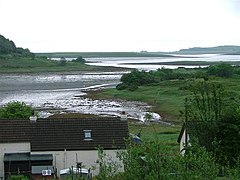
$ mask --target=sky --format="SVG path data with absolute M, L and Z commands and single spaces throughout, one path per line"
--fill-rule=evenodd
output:
M 0 34 L 9 39 L 14 41 L 17 47 L 29 48 L 31 52 L 110 52 L 133 51 L 138 52 L 143 50 L 151 52 L 162 51 L 176 51 L 182 49 L 194 47 L 210 47 L 222 45 L 240 45 L 240 0 L 0 0 Z

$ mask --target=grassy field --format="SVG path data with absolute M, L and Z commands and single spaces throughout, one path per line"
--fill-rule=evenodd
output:
M 165 146 L 178 153 L 179 145 L 177 142 L 178 137 L 181 129 L 181 125 L 170 126 L 166 126 L 159 124 L 149 124 L 149 125 L 133 122 L 130 121 L 129 124 L 129 132 L 134 134 L 138 134 L 141 130 L 141 137 L 143 141 L 157 141 L 164 146 Z
M 121 70 L 124 68 L 109 67 L 105 68 L 107 67 L 92 66 L 76 62 L 71 62 L 65 61 L 67 62 L 55 61 L 51 61 L 43 57 L 35 57 L 34 59 L 31 57 L 16 57 L 8 56 L 2 57 L 1 55 L 0 60 L 0 73 L 29 73 L 50 72 L 70 72 L 83 71 L 81 72 L 88 71 L 94 72 L 99 71 L 112 71 Z

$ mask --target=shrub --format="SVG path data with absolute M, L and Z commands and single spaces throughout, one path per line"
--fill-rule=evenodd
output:
M 138 89 L 138 86 L 135 84 L 131 84 L 128 88 L 129 91 L 134 91 Z
M 117 85 L 116 88 L 118 90 L 122 90 L 127 89 L 128 85 L 125 83 L 121 83 Z
M 4 107 L 0 109 L 0 118 L 7 119 L 24 119 L 28 118 L 32 115 L 33 111 L 33 109 L 29 106 L 27 105 L 23 102 L 14 101 L 12 102 L 7 103 Z
M 85 63 L 86 61 L 82 56 L 78 56 L 80 57 L 76 57 L 78 58 L 74 60 L 72 60 L 72 62 Z
M 8 180 L 28 180 L 29 178 L 23 175 L 13 175 L 9 177 Z
M 217 65 L 213 65 L 208 68 L 207 72 L 209 75 L 213 75 L 223 77 L 230 77 L 232 76 L 234 71 L 233 72 L 233 67 L 229 64 L 224 63 Z
M 59 65 L 60 66 L 66 66 L 66 60 L 60 60 Z

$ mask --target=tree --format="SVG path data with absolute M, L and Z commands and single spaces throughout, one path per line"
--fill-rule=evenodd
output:
M 189 112 L 188 115 L 188 119 L 191 121 L 209 122 L 216 121 L 222 116 L 224 104 L 223 97 L 224 90 L 221 84 L 213 83 L 205 81 L 201 81 L 196 83 L 189 86 L 189 90 L 191 91 L 191 95 L 187 98 L 188 103 L 187 101 L 186 107 Z
M 218 158 L 221 164 L 227 165 L 234 166 L 236 165 L 239 157 L 240 143 L 240 110 L 238 106 L 237 108 L 233 108 L 229 109 L 228 110 L 221 119 L 220 123 L 219 124 L 217 133 L 216 138 L 219 144 L 217 149 L 216 150 L 216 155 Z
M 230 64 L 222 63 L 218 65 L 213 65 L 208 68 L 207 72 L 209 75 L 213 75 L 223 77 L 231 77 L 233 74 L 233 68 Z
M 232 98 L 229 94 L 224 91 L 223 87 L 219 84 L 204 81 L 193 85 L 192 85 L 190 89 L 192 93 L 192 96 L 188 97 L 186 101 L 185 108 L 185 118 L 187 126 L 187 130 L 191 137 L 190 136 L 192 146 L 196 146 L 205 147 L 207 151 L 213 153 L 218 162 L 222 165 L 227 165 L 234 166 L 237 161 L 237 156 L 239 155 L 240 143 L 240 117 L 239 102 L 237 97 Z
M 0 109 L 0 118 L 3 119 L 28 119 L 33 113 L 33 109 L 29 106 L 27 105 L 23 102 L 14 101 L 12 102 L 7 103 L 4 107 Z
M 82 56 L 78 56 L 80 57 L 77 57 L 77 59 L 71 61 L 75 62 L 82 63 L 84 64 L 86 61 Z
M 65 57 L 61 57 L 59 63 L 60 66 L 66 66 L 66 58 Z
M 24 49 L 20 47 L 16 47 L 15 43 L 12 41 L 8 39 L 1 35 L 0 36 L 0 54 L 5 54 L 3 55 L 10 54 L 14 55 L 27 56 L 32 56 L 33 52 L 32 54 L 29 49 Z

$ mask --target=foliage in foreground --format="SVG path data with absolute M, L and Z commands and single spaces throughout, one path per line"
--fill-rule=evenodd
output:
M 206 177 L 209 179 L 214 179 L 218 176 L 219 172 L 218 166 L 215 162 L 214 158 L 203 148 L 198 149 L 198 152 L 191 153 L 190 152 L 184 156 L 172 152 L 157 141 L 149 142 L 149 141 L 139 145 L 135 145 L 128 141 L 126 150 L 120 151 L 118 153 L 118 157 L 123 163 L 124 167 L 124 171 L 120 172 L 120 165 L 113 161 L 109 161 L 109 157 L 106 156 L 100 148 L 100 153 L 101 151 L 98 162 L 101 162 L 100 167 L 100 172 L 96 179 L 102 180 L 111 179 L 132 180 L 139 179 L 143 180 L 158 179 L 205 179 Z
M 29 178 L 23 175 L 12 175 L 7 179 L 10 180 L 29 180 Z
M 13 101 L 8 103 L 3 107 L 0 110 L 0 119 L 27 119 L 32 115 L 33 111 L 33 109 L 29 106 L 27 105 L 23 102 Z
M 155 136 L 155 137 L 144 141 L 140 144 L 134 144 L 130 139 L 126 141 L 126 149 L 117 151 L 117 156 L 123 164 L 115 161 L 105 153 L 103 149 L 99 148 L 98 158 L 97 162 L 100 168 L 99 174 L 95 179 L 102 180 L 113 180 L 117 179 L 126 180 L 132 180 L 139 179 L 144 180 L 167 179 L 216 179 L 222 177 L 232 179 L 238 179 L 240 176 L 240 159 L 238 158 L 235 166 L 223 165 L 219 164 L 214 154 L 215 153 L 210 152 L 204 147 L 197 145 L 196 146 L 192 144 L 191 148 L 188 148 L 184 156 L 183 156 L 177 151 L 165 145 L 159 138 L 160 137 Z M 155 133 L 158 134 L 157 130 Z
M 238 179 L 240 176 L 240 162 L 239 158 L 240 142 L 240 106 L 239 108 L 240 97 L 230 92 L 225 91 L 222 85 L 215 82 L 199 80 L 192 85 L 186 87 L 191 94 L 186 98 L 184 115 L 189 129 L 191 144 L 186 150 L 186 154 L 182 157 L 177 153 L 170 150 L 164 145 L 160 143 L 158 138 L 152 141 L 147 140 L 143 143 L 139 145 L 135 145 L 128 141 L 126 151 L 119 152 L 118 157 L 123 161 L 124 167 L 124 172 L 118 173 L 109 173 L 108 171 L 115 168 L 101 168 L 105 171 L 100 172 L 98 179 L 170 179 L 215 179 L 221 177 L 232 179 Z M 114 166 L 113 162 L 112 164 L 103 164 L 107 166 Z M 104 178 L 100 175 L 104 174 Z
M 233 97 L 226 92 L 224 90 L 221 84 L 219 84 L 203 81 L 205 82 L 199 82 L 191 87 L 192 95 L 186 99 L 185 109 L 185 120 L 187 130 L 191 137 L 191 143 L 195 143 L 201 147 L 205 147 L 207 151 L 212 153 L 216 159 L 218 163 L 224 166 L 228 165 L 234 167 L 237 163 L 239 154 L 240 146 L 240 112 L 239 107 L 240 97 L 235 96 Z

